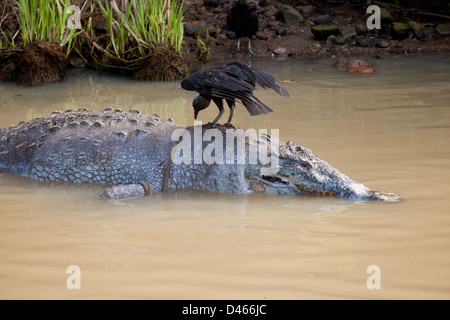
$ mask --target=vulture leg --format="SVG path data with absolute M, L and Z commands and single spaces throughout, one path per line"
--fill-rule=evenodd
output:
M 235 108 L 235 101 L 233 100 L 226 100 L 227 103 L 230 109 L 230 114 L 227 123 L 226 122 L 225 126 L 235 128 L 235 126 L 231 124 L 232 119 L 234 114 Z
M 228 123 L 231 123 L 234 113 L 235 109 L 235 101 L 233 100 L 226 100 L 227 103 L 230 109 L 230 114 L 228 119 Z
M 248 41 L 248 49 L 247 54 L 251 54 L 255 53 L 251 50 L 251 39 L 249 36 Z
M 211 122 L 210 122 L 203 126 L 203 127 L 207 128 L 210 128 L 216 125 L 216 124 L 222 116 L 224 112 L 223 101 L 221 98 L 213 98 L 213 100 L 219 109 L 219 113 L 217 117 Z

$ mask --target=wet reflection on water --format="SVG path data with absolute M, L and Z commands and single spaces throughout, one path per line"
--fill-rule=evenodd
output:
M 402 202 L 391 204 L 343 200 L 338 198 L 309 196 L 234 195 L 192 191 L 175 192 L 124 202 L 105 202 L 97 198 L 105 186 L 97 185 L 38 182 L 11 173 L 0 173 L 0 285 L 2 298 L 144 298 L 157 299 L 196 298 L 200 299 L 403 298 L 450 298 L 449 254 L 450 235 L 449 201 L 450 79 L 450 56 L 441 55 L 416 57 L 395 56 L 373 61 L 377 72 L 370 76 L 353 76 L 334 70 L 334 59 L 318 60 L 252 61 L 253 65 L 271 73 L 289 90 L 291 99 L 282 99 L 272 92 L 258 89 L 256 95 L 276 112 L 253 118 L 239 105 L 233 124 L 246 128 L 280 129 L 280 139 L 294 141 L 306 147 L 338 169 L 373 189 L 393 192 L 401 196 Z M 44 116 L 56 110 L 85 108 L 99 110 L 108 107 L 139 110 L 144 113 L 157 113 L 186 126 L 193 123 L 191 102 L 196 93 L 183 91 L 178 83 L 145 83 L 85 70 L 72 70 L 63 83 L 39 88 L 18 87 L 10 84 L 0 84 L 0 127 L 4 128 L 21 121 Z M 82 290 L 68 290 L 66 267 L 77 264 L 81 270 Z M 366 285 L 368 265 L 379 265 L 381 272 L 381 290 L 369 290 Z M 205 123 L 214 118 L 218 110 L 207 108 L 200 116 Z

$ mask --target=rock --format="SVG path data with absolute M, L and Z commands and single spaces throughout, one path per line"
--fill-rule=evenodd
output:
M 428 42 L 436 41 L 442 39 L 442 35 L 438 34 L 438 33 L 435 28 L 431 27 L 425 27 L 422 32 L 423 32 L 424 36 L 424 39 Z
M 279 27 L 278 27 L 276 31 L 276 35 L 281 36 L 285 36 L 287 33 L 287 31 L 285 27 L 281 26 Z
M 424 26 L 421 24 L 414 21 L 410 21 L 408 24 L 408 25 L 413 31 L 417 31 L 421 30 L 420 31 L 424 29 Z
M 273 19 L 269 19 L 268 24 L 267 26 L 269 30 L 276 30 L 276 29 L 279 25 L 280 24 L 277 20 Z
M 313 44 L 308 45 L 307 50 L 310 54 L 316 54 L 320 51 L 322 50 L 322 46 L 321 45 L 317 43 L 313 43 Z
M 354 26 L 355 32 L 356 30 L 357 35 L 364 35 L 368 33 L 368 29 L 366 25 L 362 24 L 357 24 Z
M 338 60 L 337 60 L 335 64 L 334 65 L 338 70 L 342 71 L 346 71 L 347 69 L 348 59 L 346 58 L 342 58 Z
M 437 30 L 436 32 L 435 28 L 431 27 L 426 27 L 421 31 L 423 32 L 425 36 L 432 34 L 437 34 Z
M 347 69 L 352 69 L 357 68 L 363 66 L 371 66 L 371 63 L 368 62 L 364 60 L 358 59 L 349 59 L 347 65 Z
M 330 21 L 329 16 L 327 15 L 323 15 L 318 17 L 314 20 L 315 24 L 320 25 L 329 25 Z
M 268 22 L 264 20 L 263 21 L 259 21 L 258 25 L 258 29 L 261 29 L 258 31 L 262 31 L 266 28 L 268 28 Z
M 368 37 L 358 37 L 356 41 L 356 44 L 362 47 L 368 47 L 372 44 L 372 40 Z
M 185 35 L 189 36 L 193 36 L 195 32 L 199 27 L 199 25 L 194 23 L 188 23 L 184 24 L 184 31 Z
M 202 18 L 202 14 L 196 11 L 191 11 L 190 14 L 194 20 L 201 20 Z
M 426 27 L 422 30 L 423 36 L 423 37 L 426 41 L 430 42 L 435 40 L 439 38 L 440 37 L 435 28 L 431 27 Z
M 277 48 L 273 50 L 273 53 L 276 55 L 285 55 L 287 52 L 286 48 L 281 47 L 277 47 Z
M 434 34 L 430 34 L 430 36 L 429 34 L 431 41 L 439 41 L 443 39 L 443 36 L 438 34 L 438 33 Z
M 236 33 L 233 31 L 227 31 L 226 33 L 226 37 L 229 39 L 236 39 Z
M 370 74 L 374 72 L 375 70 L 373 68 L 366 66 L 360 66 L 358 67 L 352 68 L 347 71 L 350 74 Z
M 330 25 L 320 25 L 318 26 L 313 26 L 312 25 L 311 30 L 313 34 L 317 40 L 325 40 L 331 35 L 339 35 L 339 28 L 338 26 Z
M 391 13 L 385 9 L 381 8 L 380 13 L 380 15 L 381 23 L 386 24 L 388 24 L 395 21 L 395 20 Z
M 422 40 L 425 36 L 423 32 L 424 31 L 418 30 L 414 30 L 416 31 L 413 31 L 414 38 L 419 39 L 417 40 Z
M 425 35 L 424 35 L 423 31 L 424 27 L 423 25 L 414 21 L 410 21 L 408 24 L 413 31 L 413 34 L 415 38 L 419 40 L 423 39 Z
M 280 14 L 280 10 L 276 7 L 272 5 L 268 5 L 263 15 L 265 18 L 274 17 L 276 18 Z
M 269 30 L 273 30 L 275 31 L 278 27 L 281 24 L 276 20 L 272 20 L 268 22 L 268 28 Z
M 342 37 L 343 36 L 338 36 L 334 39 L 334 43 L 337 45 L 343 45 L 347 43 L 348 42 L 348 38 Z
M 389 47 L 389 42 L 387 40 L 381 39 L 376 39 L 375 42 L 375 46 L 381 48 L 385 48 Z
M 192 3 L 191 1 L 187 0 L 185 2 L 184 0 L 183 11 L 183 12 L 187 12 L 191 9 Z
M 264 40 L 262 41 L 268 40 L 268 36 L 264 34 L 258 33 L 257 32 L 256 38 L 260 40 Z
M 450 33 L 450 23 L 446 23 L 444 24 L 440 24 L 436 27 L 436 31 L 441 35 L 449 35 Z
M 229 38 L 225 35 L 227 34 L 217 33 L 216 32 L 215 38 L 216 40 L 221 41 L 225 41 Z M 222 44 L 221 43 L 216 41 L 216 45 Z
M 393 22 L 392 25 L 391 30 L 391 34 L 394 40 L 402 40 L 407 38 L 409 34 L 410 31 L 412 31 L 411 27 L 407 24 L 399 22 Z
M 336 38 L 336 36 L 332 35 L 331 35 L 327 38 L 326 42 L 327 40 L 327 45 L 335 44 Z
M 302 8 L 301 13 L 305 18 L 308 18 L 315 13 L 315 7 L 311 5 L 307 5 Z
M 215 18 L 215 14 L 212 12 L 207 12 L 204 14 L 205 22 L 206 20 L 209 24 L 210 23 L 214 22 Z
M 343 38 L 349 39 L 356 36 L 357 34 L 355 28 L 351 27 L 345 27 L 341 29 L 341 34 Z
M 284 5 L 280 7 L 280 9 L 284 20 L 286 24 L 290 25 L 298 22 L 303 23 L 305 19 L 304 18 L 294 7 L 288 5 Z
M 208 24 L 204 26 L 197 29 L 194 33 L 194 37 L 206 37 L 207 34 L 209 34 L 209 36 L 213 36 L 216 34 L 216 30 L 214 26 L 210 24 Z
M 337 69 L 342 71 L 346 71 L 351 74 L 369 74 L 374 72 L 374 69 L 372 68 L 370 63 L 366 61 L 358 59 L 352 59 L 342 58 L 337 61 L 334 65 Z

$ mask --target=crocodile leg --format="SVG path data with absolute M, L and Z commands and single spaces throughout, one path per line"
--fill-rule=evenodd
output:
M 100 195 L 100 198 L 109 199 L 132 199 L 141 197 L 152 194 L 152 190 L 151 185 L 145 182 L 141 182 L 136 184 L 118 185 L 115 185 L 108 188 Z

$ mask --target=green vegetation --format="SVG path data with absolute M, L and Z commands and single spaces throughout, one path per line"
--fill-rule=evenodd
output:
M 108 41 L 103 53 L 110 57 L 112 56 L 117 59 L 124 61 L 128 61 L 146 56 L 155 49 L 160 47 L 169 48 L 177 52 L 181 52 L 181 44 L 183 37 L 182 13 L 183 1 L 176 1 L 173 6 L 171 0 L 155 0 L 151 1 L 141 0 L 126 1 L 124 6 L 121 2 L 122 12 L 115 0 L 109 1 L 96 0 L 102 14 L 108 30 Z
M 69 0 L 16 0 L 19 10 L 19 17 L 21 28 L 21 36 L 24 47 L 36 40 L 44 40 L 50 42 L 56 42 L 63 46 L 66 46 L 68 55 L 72 46 L 73 41 L 77 34 L 76 28 L 69 29 L 66 24 L 68 19 L 72 13 L 68 9 L 71 4 Z
M 151 80 L 173 80 L 189 75 L 189 68 L 181 53 L 183 36 L 183 8 L 184 0 L 26 0 L 8 0 L 5 8 L 0 9 L 0 50 L 1 57 L 11 56 L 16 53 L 21 65 L 28 70 L 27 76 L 34 81 L 26 81 L 26 83 L 38 83 L 40 79 L 44 82 L 48 79 L 59 79 L 55 72 L 49 71 L 52 65 L 60 66 L 63 73 L 69 56 L 74 51 L 87 65 L 100 69 L 118 70 L 133 75 L 136 79 Z M 48 71 L 48 77 L 38 77 L 32 73 L 40 68 Z M 10 25 L 14 25 L 15 19 L 21 27 L 11 33 Z M 17 69 L 15 74 L 24 74 Z M 18 13 L 12 6 L 18 6 Z M 60 55 L 63 51 L 62 62 Z
M 135 0 L 127 1 L 105 0 L 89 1 L 82 2 L 83 8 L 88 5 L 93 16 L 99 10 L 107 27 L 106 42 L 105 35 L 96 36 L 92 19 L 84 20 L 83 32 L 90 43 L 90 52 L 94 48 L 110 59 L 117 60 L 125 64 L 147 56 L 158 47 L 168 48 L 180 53 L 183 36 L 183 0 Z M 20 33 L 23 47 L 38 39 L 58 43 L 67 48 L 68 54 L 75 39 L 79 33 L 75 28 L 68 28 L 67 25 L 74 12 L 68 8 L 72 5 L 70 0 L 14 0 L 19 9 Z M 8 35 L 0 28 L 1 35 L 0 47 L 14 46 L 15 36 Z M 0 27 L 4 20 L 0 18 Z M 100 57 L 97 62 L 104 61 Z M 100 46 L 98 42 L 103 42 Z
M 0 21 L 0 49 L 3 48 L 10 47 L 14 47 L 14 40 L 10 37 L 3 31 L 1 27 L 2 25 L 2 21 Z
M 208 30 L 205 37 L 201 37 L 201 36 L 197 37 L 197 57 L 198 61 L 202 61 L 206 63 L 209 60 L 210 56 L 210 48 L 211 42 L 215 41 L 215 39 L 209 35 L 209 34 Z
M 7 13 L 5 15 L 6 5 L 4 9 L 3 7 L 3 12 L 1 13 L 0 20 L 0 49 L 2 48 L 11 47 L 15 47 L 15 39 L 19 33 L 19 29 L 14 35 L 9 34 L 11 33 L 3 30 L 2 26 L 8 17 Z

